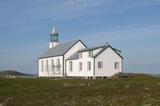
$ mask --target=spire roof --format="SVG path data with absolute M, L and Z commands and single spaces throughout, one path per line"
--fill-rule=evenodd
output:
M 58 34 L 58 33 L 57 29 L 54 25 L 51 33 L 53 35 Z

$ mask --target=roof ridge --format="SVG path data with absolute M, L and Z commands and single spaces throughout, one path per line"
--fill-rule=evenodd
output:
M 106 49 L 109 47 L 119 56 L 123 59 L 123 58 L 119 52 L 118 54 L 116 50 L 119 50 L 114 48 L 110 45 L 107 45 L 107 46 L 97 53 L 94 57 L 95 58 L 100 54 Z
M 102 46 L 98 46 L 88 47 L 90 48 L 94 48 L 101 47 L 105 47 L 107 45 L 100 45 Z
M 89 47 L 79 50 L 78 52 L 81 52 L 93 50 L 106 47 L 104 44 L 103 46 L 99 46 L 91 47 L 87 48 Z

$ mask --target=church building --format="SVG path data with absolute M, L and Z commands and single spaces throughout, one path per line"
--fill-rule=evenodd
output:
M 54 27 L 50 35 L 50 38 L 49 49 L 42 54 L 38 59 L 39 71 L 39 77 L 86 77 L 90 78 L 97 77 L 109 77 L 115 74 L 123 71 L 123 58 L 121 55 L 121 51 L 115 48 L 108 44 L 109 45 L 98 46 L 90 48 L 89 48 L 80 40 L 75 40 L 67 42 L 61 43 L 59 43 L 59 34 L 56 28 Z

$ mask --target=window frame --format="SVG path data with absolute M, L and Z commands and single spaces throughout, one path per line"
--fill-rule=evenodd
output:
M 119 69 L 119 62 L 115 62 L 114 65 L 114 69 Z
M 82 52 L 79 53 L 79 58 L 82 58 Z
M 60 71 L 61 70 L 61 66 L 60 59 L 58 58 L 56 63 L 57 67 L 57 70 Z
M 103 61 L 98 61 L 98 69 L 103 69 Z
M 54 72 L 55 66 L 54 61 L 55 60 L 51 59 L 51 70 L 53 70 Z
M 49 62 L 50 61 L 46 60 L 46 71 L 49 71 Z
M 79 71 L 82 71 L 83 67 L 82 69 L 83 65 L 82 62 L 79 62 Z
M 88 57 L 92 57 L 93 55 L 93 51 L 88 51 Z
M 89 60 L 87 63 L 87 70 L 90 71 L 91 71 L 91 62 Z
M 73 62 L 71 61 L 69 61 L 69 71 L 73 71 Z

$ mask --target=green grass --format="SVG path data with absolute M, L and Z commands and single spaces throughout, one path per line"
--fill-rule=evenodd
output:
M 20 78 L 16 79 L 0 79 L 0 104 L 6 104 L 9 106 L 160 106 L 160 78 L 153 77 L 145 75 L 140 75 L 135 77 L 126 79 L 105 79 L 91 80 L 69 79 L 65 80 L 59 79 L 60 80 L 54 79 L 24 79 Z

